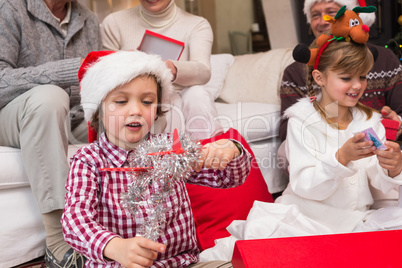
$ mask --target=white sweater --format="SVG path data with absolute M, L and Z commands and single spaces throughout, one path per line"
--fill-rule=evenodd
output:
M 130 50 L 137 49 L 140 44 L 146 29 L 169 37 L 184 42 L 185 46 L 179 61 L 172 61 L 177 68 L 177 75 L 174 83 L 179 90 L 189 86 L 200 84 L 204 84 L 208 82 L 211 74 L 210 67 L 210 59 L 213 40 L 213 34 L 211 26 L 206 19 L 186 12 L 176 6 L 173 0 L 166 9 L 159 14 L 153 14 L 146 11 L 141 5 L 128 9 L 116 12 L 109 15 L 105 18 L 101 26 L 102 38 L 104 49 L 113 50 Z M 142 15 L 139 13 L 141 9 Z
M 291 203 L 296 202 L 303 212 L 313 218 L 322 218 L 321 211 L 313 204 L 320 204 L 329 209 L 348 211 L 360 218 L 359 212 L 366 212 L 373 203 L 373 199 L 369 188 L 369 184 L 385 193 L 389 191 L 397 185 L 402 183 L 402 175 L 392 178 L 388 177 L 388 172 L 380 167 L 376 155 L 366 158 L 350 162 L 346 167 L 339 163 L 335 156 L 337 150 L 350 138 L 356 133 L 366 129 L 372 127 L 382 141 L 385 142 L 385 130 L 381 122 L 381 115 L 375 112 L 372 118 L 368 120 L 365 114 L 356 108 L 352 108 L 353 120 L 345 130 L 340 130 L 330 127 L 318 113 L 310 102 L 309 98 L 304 98 L 284 112 L 285 116 L 289 117 L 288 132 L 285 147 L 286 153 L 289 163 L 290 182 L 283 195 L 277 202 L 282 203 Z M 333 214 L 334 220 L 341 215 Z M 349 226 L 354 228 L 353 223 Z M 339 221 L 343 217 L 336 219 Z

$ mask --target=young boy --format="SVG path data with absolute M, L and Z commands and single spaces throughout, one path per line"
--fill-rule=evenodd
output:
M 187 192 L 183 181 L 174 181 L 174 190 L 170 197 L 175 208 L 166 214 L 166 228 L 156 242 L 136 235 L 141 220 L 147 217 L 145 209 L 141 208 L 136 215 L 129 214 L 120 206 L 120 196 L 130 182 L 126 172 L 109 172 L 99 170 L 103 168 L 114 168 L 129 167 L 128 156 L 143 141 L 153 137 L 149 132 L 157 116 L 162 115 L 161 104 L 169 97 L 172 76 L 168 68 L 159 57 L 136 51 L 120 51 L 118 52 L 91 52 L 84 62 L 79 74 L 80 79 L 82 103 L 86 118 L 97 130 L 101 124 L 104 129 L 98 140 L 80 149 L 74 156 L 71 162 L 69 177 L 66 186 L 67 192 L 64 213 L 62 217 L 63 230 L 65 239 L 74 249 L 87 257 L 86 267 L 181 267 L 185 267 L 198 262 L 199 248 L 198 250 L 194 221 Z M 219 140 L 205 146 L 190 178 L 188 182 L 214 187 L 234 187 L 243 183 L 248 175 L 250 168 L 250 156 L 241 146 L 230 140 Z

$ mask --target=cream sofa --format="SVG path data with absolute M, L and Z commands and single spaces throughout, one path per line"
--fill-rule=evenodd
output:
M 262 53 L 233 56 L 229 54 L 217 54 L 211 56 L 212 70 L 212 76 L 210 82 L 206 85 L 216 99 L 219 116 L 218 119 L 226 129 L 231 127 L 237 129 L 250 144 L 270 192 L 275 193 L 278 189 L 281 175 L 276 158 L 276 152 L 279 145 L 278 131 L 280 116 L 280 100 L 278 95 L 281 78 L 284 68 L 293 61 L 290 49 L 278 49 Z M 0 147 L 0 229 L 0 268 L 14 266 L 44 255 L 44 229 L 39 211 L 32 195 L 19 150 L 7 147 Z M 73 155 L 80 146 L 70 145 L 69 150 L 69 156 Z
M 229 54 L 220 54 L 212 55 L 211 62 L 212 77 L 207 86 L 208 88 L 212 82 L 211 91 L 216 98 L 216 104 L 219 114 L 218 118 L 225 130 L 230 127 L 237 129 L 248 142 L 255 155 L 258 164 L 266 182 L 270 193 L 276 193 L 283 190 L 286 185 L 286 180 L 282 180 L 281 165 L 276 156 L 280 141 L 278 135 L 280 116 L 280 103 L 279 90 L 284 69 L 293 62 L 292 49 L 275 49 L 266 52 L 233 56 Z

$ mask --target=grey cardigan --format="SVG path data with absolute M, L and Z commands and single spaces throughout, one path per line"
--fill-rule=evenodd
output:
M 101 49 L 101 43 L 99 27 L 99 23 L 95 15 L 77 2 L 72 2 L 71 18 L 68 28 L 66 37 L 64 37 L 57 21 L 53 16 L 43 0 L 0 0 L 0 110 L 12 100 L 25 92 L 38 85 L 50 84 L 57 85 L 65 89 L 70 96 L 70 108 L 80 103 L 77 73 L 82 59 L 91 51 Z

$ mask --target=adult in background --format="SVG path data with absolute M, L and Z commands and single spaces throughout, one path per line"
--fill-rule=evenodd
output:
M 78 107 L 80 103 L 78 72 L 82 61 L 90 51 L 102 49 L 98 21 L 94 14 L 74 0 L 1 0 L 0 5 L 0 32 L 0 145 L 21 149 L 22 158 L 35 199 L 41 212 L 46 232 L 46 249 L 45 260 L 47 267 L 83 267 L 82 257 L 72 250 L 64 240 L 60 220 L 65 198 L 65 185 L 69 169 L 67 154 L 70 130 L 77 139 L 84 140 L 87 132 L 86 122 L 82 126 L 83 116 Z
M 101 29 L 103 48 L 109 50 L 133 50 L 138 48 L 144 35 L 145 30 L 149 30 L 183 42 L 185 44 L 183 52 L 179 60 L 167 60 L 166 63 L 173 75 L 173 83 L 177 92 L 171 100 L 172 105 L 171 111 L 166 114 L 164 118 L 159 118 L 156 123 L 156 132 L 173 132 L 174 127 L 183 130 L 184 123 L 186 131 L 201 139 L 210 137 L 220 133 L 222 129 L 221 125 L 213 119 L 218 116 L 213 97 L 202 85 L 207 83 L 211 77 L 210 62 L 211 51 L 213 40 L 213 34 L 211 26 L 206 19 L 186 12 L 177 7 L 174 0 L 140 0 L 140 5 L 129 9 L 119 11 L 111 14 L 104 19 Z
M 367 79 L 368 85 L 360 101 L 362 103 L 381 112 L 384 118 L 399 121 L 401 127 L 402 105 L 402 67 L 399 60 L 392 51 L 383 47 L 372 44 L 368 42 L 367 46 L 371 48 L 375 47 L 378 52 L 377 58 L 371 70 L 367 75 Z M 346 4 L 348 10 L 360 5 L 364 6 L 366 1 L 348 0 L 306 0 L 304 3 L 304 12 L 315 38 L 331 29 L 331 24 L 323 19 L 324 14 L 334 17 L 339 9 Z M 285 69 L 280 90 L 281 106 L 281 116 L 285 110 L 294 104 L 301 98 L 307 95 L 306 79 L 304 67 L 304 64 L 295 62 Z M 281 117 L 279 135 L 282 141 L 286 140 L 288 118 Z M 368 14 L 359 14 L 365 24 L 370 27 L 375 22 L 375 12 Z M 289 180 L 283 180 L 277 184 L 282 186 L 284 190 Z M 278 158 L 282 159 L 283 153 L 283 146 L 280 146 L 278 153 Z M 402 129 L 400 128 L 398 132 L 398 137 L 401 138 Z

